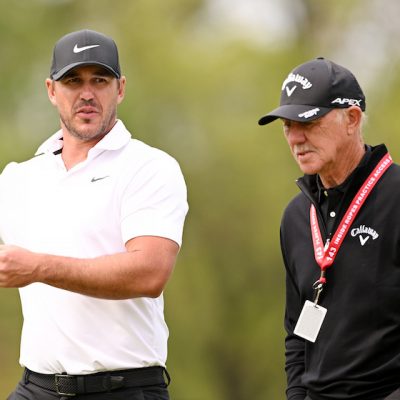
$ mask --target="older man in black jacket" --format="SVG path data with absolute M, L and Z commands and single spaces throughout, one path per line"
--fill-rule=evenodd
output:
M 286 342 L 287 400 L 369 400 L 400 399 L 397 390 L 400 386 L 400 250 L 400 168 L 394 164 L 384 145 L 372 147 L 365 144 L 362 135 L 362 126 L 366 104 L 364 94 L 353 74 L 347 69 L 324 58 L 317 58 L 295 68 L 283 83 L 280 106 L 260 119 L 259 124 L 264 125 L 278 118 L 283 121 L 283 129 L 291 151 L 304 175 L 297 183 L 301 191 L 290 203 L 284 213 L 281 226 L 281 247 L 287 275 L 285 326 L 287 333 Z

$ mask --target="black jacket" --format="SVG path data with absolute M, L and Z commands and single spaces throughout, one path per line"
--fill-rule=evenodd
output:
M 281 226 L 281 247 L 286 269 L 286 301 L 285 328 L 287 332 L 286 343 L 286 368 L 288 381 L 287 398 L 291 400 L 303 400 L 308 393 L 314 400 L 380 400 L 400 386 L 400 166 L 392 164 L 374 188 L 353 222 L 333 264 L 327 271 L 327 283 L 319 303 L 328 310 L 318 337 L 314 344 L 292 334 L 305 300 L 313 300 L 314 292 L 311 285 L 319 278 L 320 269 L 314 258 L 309 216 L 311 202 L 316 206 L 322 236 L 325 242 L 327 234 L 318 202 L 316 176 L 307 175 L 297 181 L 302 192 L 291 201 L 284 213 Z M 333 233 L 359 188 L 387 151 L 383 144 L 372 149 L 354 172 L 335 217 Z

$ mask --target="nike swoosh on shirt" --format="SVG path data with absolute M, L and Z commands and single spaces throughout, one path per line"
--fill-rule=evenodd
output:
M 108 176 L 105 176 L 101 177 L 97 177 L 99 178 L 93 177 L 92 178 L 90 182 L 94 182 L 110 177 Z
M 73 52 L 75 53 L 79 53 L 86 50 L 97 47 L 101 46 L 99 45 L 91 45 L 80 47 L 79 48 L 77 44 L 74 47 Z

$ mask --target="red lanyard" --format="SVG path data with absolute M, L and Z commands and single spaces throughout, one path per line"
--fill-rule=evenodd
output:
M 393 162 L 391 157 L 388 152 L 380 161 L 377 167 L 371 173 L 366 180 L 355 196 L 341 221 L 331 241 L 328 241 L 324 247 L 318 221 L 315 207 L 312 203 L 310 210 L 310 221 L 312 238 L 313 242 L 315 259 L 321 270 L 321 278 L 315 283 L 326 284 L 325 270 L 332 265 L 348 231 L 352 223 L 355 219 L 362 206 L 376 184 Z

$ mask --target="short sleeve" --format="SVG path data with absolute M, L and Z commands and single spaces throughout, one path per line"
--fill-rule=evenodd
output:
M 171 239 L 181 247 L 184 222 L 188 209 L 186 184 L 178 162 L 164 153 L 161 157 L 153 158 L 145 163 L 129 182 L 123 192 L 121 200 L 121 227 L 122 237 L 125 242 L 135 237 L 142 236 L 157 236 Z

